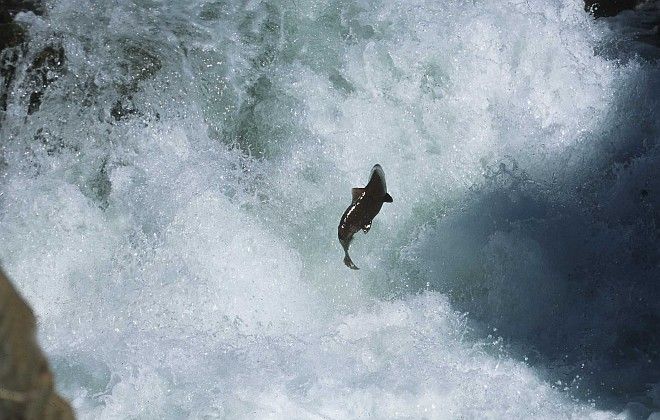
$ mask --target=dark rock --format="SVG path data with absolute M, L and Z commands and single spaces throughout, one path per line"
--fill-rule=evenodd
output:
M 25 37 L 25 33 L 22 27 L 14 22 L 14 18 L 17 13 L 30 11 L 38 15 L 43 15 L 43 8 L 41 1 L 15 0 L 3 0 L 0 6 L 0 51 L 8 47 L 16 46 L 22 42 Z
M 585 10 L 593 14 L 596 18 L 603 17 L 614 16 L 625 10 L 633 9 L 643 2 L 642 0 L 585 0 Z
M 17 46 L 23 42 L 25 38 L 25 32 L 23 28 L 19 25 L 13 22 L 9 22 L 5 23 L 0 23 L 0 50 L 4 50 L 5 48 Z
M 123 104 L 121 100 L 117 100 L 111 109 L 110 114 L 117 123 L 123 119 L 127 119 L 128 117 L 137 113 L 137 109 L 131 106 Z M 132 98 L 128 97 L 128 101 Z
M 44 11 L 41 0 L 3 0 L 0 4 L 0 76 L 2 82 L 0 86 L 0 111 L 6 110 L 8 91 L 11 84 L 14 78 L 18 56 L 17 52 L 10 50 L 22 44 L 26 41 L 26 32 L 22 26 L 14 22 L 15 15 L 20 12 L 31 12 L 37 15 L 43 15 Z
M 0 23 L 7 23 L 11 22 L 17 13 L 30 11 L 37 15 L 44 15 L 44 9 L 41 0 L 3 0 L 0 6 Z
M 2 82 L 0 85 L 0 111 L 6 110 L 6 106 L 9 88 L 14 78 L 19 55 L 17 51 L 10 49 L 8 49 L 0 52 L 0 75 Z
M 62 46 L 48 46 L 37 55 L 28 69 L 29 79 L 28 83 L 32 84 L 28 107 L 28 116 L 38 110 L 41 104 L 42 98 L 46 90 L 51 83 L 57 80 L 63 71 L 65 63 L 65 54 Z

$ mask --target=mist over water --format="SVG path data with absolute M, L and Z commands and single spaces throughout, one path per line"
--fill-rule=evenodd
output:
M 15 18 L 28 27 L 29 46 L 15 49 L 18 65 L 1 118 L 0 263 L 36 310 L 41 341 L 52 362 L 61 392 L 70 398 L 80 418 L 595 418 L 643 418 L 660 409 L 660 264 L 658 63 L 639 55 L 602 20 L 594 21 L 577 1 L 391 1 L 86 1 L 54 0 L 46 3 L 46 18 L 23 12 Z M 374 163 L 382 164 L 394 203 L 385 205 L 368 235 L 357 235 L 350 252 L 360 271 L 347 270 L 336 234 L 337 222 L 350 200 L 350 187 L 363 186 Z

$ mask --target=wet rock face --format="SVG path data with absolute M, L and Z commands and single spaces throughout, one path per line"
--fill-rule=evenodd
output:
M 44 13 L 40 1 L 10 0 L 0 7 L 0 111 L 5 111 L 9 100 L 9 92 L 16 73 L 17 65 L 25 53 L 27 40 L 27 33 L 22 26 L 13 21 L 15 15 L 20 12 L 30 12 L 40 15 Z M 31 92 L 27 106 L 27 114 L 29 115 L 39 110 L 43 96 L 49 85 L 59 78 L 64 70 L 66 59 L 63 47 L 57 43 L 46 47 L 35 56 L 27 71 L 25 82 Z
M 38 110 L 41 104 L 42 98 L 48 86 L 58 78 L 63 70 L 65 60 L 64 47 L 51 45 L 43 49 L 35 58 L 28 70 L 28 82 L 31 86 L 31 92 L 27 111 L 28 116 Z
M 614 16 L 625 10 L 633 9 L 644 1 L 640 0 L 585 0 L 585 10 L 591 12 L 596 17 L 603 17 Z
M 0 23 L 0 50 L 3 50 L 8 47 L 12 47 L 20 44 L 24 39 L 25 35 L 24 31 L 21 26 L 15 23 L 10 20 Z M 0 18 L 1 21 L 5 21 L 5 15 Z
M 31 310 L 4 275 L 0 271 L 0 419 L 51 420 L 66 420 L 73 419 L 73 413 L 68 403 L 54 392 L 54 380 L 45 358 L 35 342 L 35 319 Z
M 8 90 L 14 77 L 19 54 L 15 49 L 26 41 L 26 33 L 23 27 L 14 22 L 14 17 L 17 13 L 30 11 L 38 15 L 43 15 L 43 10 L 41 1 L 31 0 L 3 0 L 0 6 L 0 110 L 5 110 L 7 101 Z
M 8 13 L 12 16 L 21 11 L 31 11 L 39 15 L 43 15 L 43 6 L 41 0 L 3 0 L 2 5 L 0 8 Z
M 17 13 L 25 11 L 31 11 L 38 15 L 43 15 L 43 8 L 40 1 L 28 0 L 3 0 L 0 6 L 0 50 L 20 44 L 24 40 L 25 34 L 22 28 L 13 22 L 14 17 Z

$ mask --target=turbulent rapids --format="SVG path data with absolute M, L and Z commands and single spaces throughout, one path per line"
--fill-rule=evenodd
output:
M 38 315 L 40 341 L 55 370 L 58 390 L 70 400 L 80 418 L 613 418 L 623 411 L 643 418 L 660 409 L 660 161 L 659 68 L 647 52 L 638 56 L 635 42 L 614 32 L 606 20 L 594 20 L 577 0 L 420 1 L 49 0 L 41 16 L 27 11 L 14 17 L 25 31 L 27 43 L 3 50 L 0 89 L 0 264 Z M 363 185 L 364 171 L 378 161 L 388 171 L 388 189 L 396 201 L 350 249 L 360 255 L 362 271 L 347 270 L 338 260 L 337 217 L 346 206 L 346 186 Z

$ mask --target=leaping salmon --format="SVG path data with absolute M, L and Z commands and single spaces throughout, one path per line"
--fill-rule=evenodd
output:
M 355 270 L 359 269 L 352 261 L 348 253 L 349 247 L 355 233 L 362 229 L 366 235 L 369 230 L 375 217 L 381 209 L 384 202 L 392 203 L 393 199 L 387 192 L 384 172 L 378 163 L 372 169 L 369 182 L 364 188 L 352 188 L 352 203 L 345 211 L 340 221 L 338 228 L 338 234 L 339 240 L 345 252 L 344 263 L 350 268 Z

